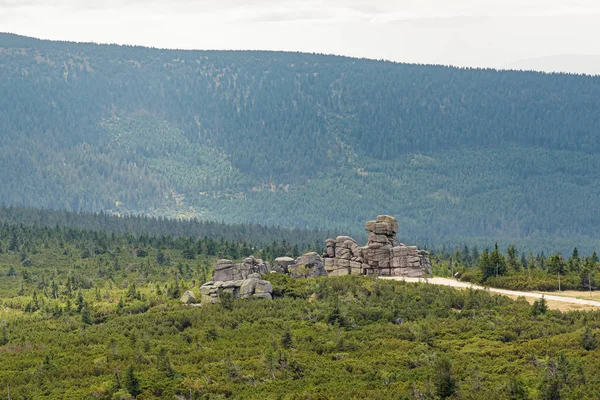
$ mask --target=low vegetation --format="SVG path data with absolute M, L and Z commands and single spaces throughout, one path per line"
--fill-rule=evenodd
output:
M 535 255 L 531 252 L 521 252 L 513 245 L 509 246 L 503 254 L 495 244 L 493 250 L 485 249 L 480 252 L 475 246 L 470 249 L 466 246 L 452 253 L 445 251 L 435 251 L 432 258 L 435 276 L 454 276 L 463 281 L 478 283 L 491 287 L 527 291 L 539 291 L 552 292 L 562 290 L 594 291 L 600 289 L 600 261 L 596 252 L 586 256 L 581 256 L 576 246 L 567 259 L 560 252 L 547 256 L 542 252 Z
M 549 310 L 543 299 L 531 305 L 522 299 L 514 300 L 484 292 L 352 276 L 335 278 L 295 279 L 275 273 L 268 277 L 274 288 L 274 301 L 231 299 L 222 305 L 183 306 L 178 299 L 185 289 L 195 291 L 211 274 L 210 267 L 218 256 L 254 254 L 269 258 L 294 249 L 280 247 L 270 254 L 242 243 L 211 242 L 203 239 L 126 235 L 72 229 L 16 226 L 4 223 L 0 229 L 0 397 L 15 399 L 154 399 L 294 398 L 303 399 L 340 398 L 398 399 L 451 398 L 506 398 L 519 399 L 600 398 L 598 335 L 600 312 L 561 312 Z M 450 261 L 439 254 L 435 257 L 437 268 Z

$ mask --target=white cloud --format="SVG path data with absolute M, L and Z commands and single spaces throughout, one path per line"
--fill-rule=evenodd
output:
M 594 39 L 600 35 L 600 3 L 593 0 L 495 0 L 211 0 L 0 0 L 0 31 L 8 31 L 45 38 L 148 45 L 158 47 L 228 49 L 279 49 L 330 53 L 413 62 L 484 66 L 499 66 L 521 59 L 560 54 L 600 54 L 600 42 Z

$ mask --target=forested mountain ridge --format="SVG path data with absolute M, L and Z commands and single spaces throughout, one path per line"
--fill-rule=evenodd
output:
M 191 217 L 305 227 L 343 228 L 353 235 L 372 214 L 387 213 L 398 217 L 405 240 L 428 244 L 489 243 L 491 238 L 506 244 L 517 240 L 534 248 L 572 248 L 575 241 L 585 250 L 595 247 L 594 237 L 600 233 L 600 211 L 593 207 L 600 193 L 599 126 L 600 78 L 581 76 L 423 66 L 311 54 L 247 51 L 183 51 L 124 46 L 43 41 L 7 34 L 0 34 L 0 187 L 0 202 L 38 207 Z

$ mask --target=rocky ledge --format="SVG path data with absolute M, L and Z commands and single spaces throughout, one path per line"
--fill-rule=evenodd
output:
M 272 298 L 272 286 L 270 282 L 262 279 L 269 273 L 283 273 L 295 278 L 303 278 L 323 276 L 362 275 L 420 277 L 432 273 L 427 251 L 420 250 L 415 246 L 407 246 L 397 241 L 398 223 L 396 219 L 387 215 L 379 215 L 376 220 L 367 222 L 365 228 L 369 234 L 366 246 L 360 247 L 354 239 L 348 236 L 341 236 L 326 241 L 326 253 L 321 256 L 316 252 L 307 253 L 295 259 L 288 257 L 277 258 L 271 263 L 252 257 L 246 258 L 241 264 L 228 260 L 219 260 L 215 266 L 212 280 L 200 288 L 202 304 L 218 303 L 220 292 L 229 292 L 236 298 Z M 182 302 L 190 302 L 189 298 L 184 295 Z

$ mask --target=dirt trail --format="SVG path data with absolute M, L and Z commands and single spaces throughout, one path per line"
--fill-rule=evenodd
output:
M 487 288 L 469 283 L 461 282 L 452 279 L 435 277 L 426 279 L 422 278 L 394 277 L 379 277 L 382 279 L 398 280 L 410 282 L 426 282 L 432 284 L 456 287 L 459 288 L 471 288 L 479 290 L 487 290 L 491 292 L 506 295 L 512 297 L 539 298 L 543 297 L 551 303 L 565 303 L 583 306 L 587 306 L 586 308 L 600 307 L 600 301 L 589 300 L 573 297 L 568 297 L 557 295 L 544 294 L 532 292 L 526 292 L 493 288 Z M 559 307 L 551 307 L 555 309 Z

